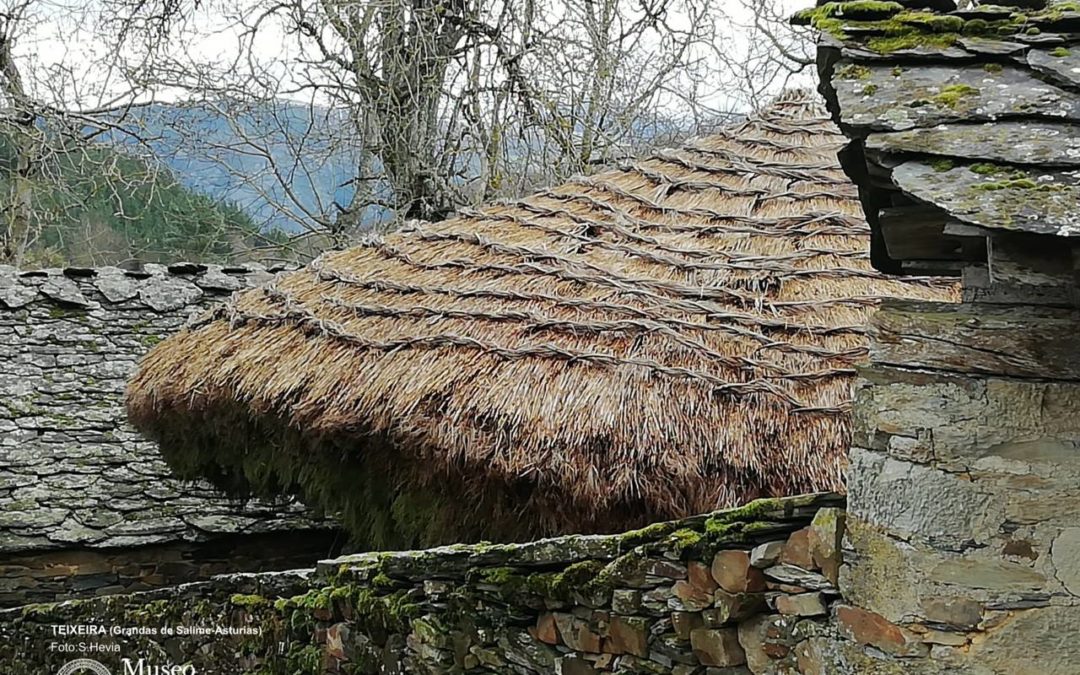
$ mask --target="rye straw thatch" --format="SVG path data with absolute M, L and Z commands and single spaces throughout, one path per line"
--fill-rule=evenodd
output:
M 855 193 L 834 156 L 843 139 L 807 94 L 788 94 L 764 114 L 715 135 L 514 202 L 463 213 L 442 223 L 420 225 L 324 258 L 262 290 L 249 291 L 150 352 L 130 387 L 128 403 L 132 421 L 161 444 L 168 460 L 185 475 L 207 475 L 235 491 L 301 491 L 309 501 L 343 512 L 363 545 L 380 546 L 428 544 L 457 539 L 512 539 L 572 531 L 609 531 L 740 503 L 755 497 L 840 489 L 854 366 L 865 354 L 867 315 L 882 295 L 948 301 L 957 291 L 948 281 L 886 277 L 869 267 L 868 234 Z

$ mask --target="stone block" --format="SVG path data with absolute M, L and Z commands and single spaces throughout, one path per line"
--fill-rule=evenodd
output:
M 758 545 L 751 550 L 750 557 L 750 565 L 760 569 L 768 567 L 776 563 L 785 545 L 785 541 L 772 541 Z
M 699 611 L 710 607 L 714 601 L 713 594 L 698 587 L 686 580 L 678 580 L 671 589 L 679 604 L 678 609 L 693 612 Z
M 879 529 L 853 516 L 849 511 L 847 521 L 847 536 L 855 552 L 854 558 L 841 567 L 840 590 L 848 603 L 874 611 L 893 621 L 900 621 L 907 617 L 920 615 L 920 599 L 925 585 L 921 571 L 937 563 L 941 559 L 932 552 L 889 536 Z M 937 592 L 931 591 L 927 595 L 936 596 Z
M 533 631 L 533 636 L 542 642 L 552 645 L 558 644 L 559 641 L 555 617 L 552 613 L 543 613 L 538 618 Z
M 655 559 L 649 559 L 644 566 L 644 573 L 650 576 L 660 577 L 678 580 L 687 578 L 688 571 L 686 567 L 680 564 L 665 560 Z
M 922 614 L 928 621 L 957 629 L 972 629 L 982 621 L 982 605 L 975 600 L 957 597 L 928 597 L 921 601 Z
M 810 528 L 801 528 L 790 535 L 784 545 L 779 560 L 781 562 L 797 566 L 807 570 L 814 569 L 814 563 L 810 549 Z
M 1080 662 L 1080 640 L 1076 639 L 1080 632 L 1080 606 L 1060 606 L 1028 609 L 1014 613 L 986 635 L 985 639 L 973 640 L 967 654 L 967 659 L 973 670 L 977 667 L 996 673 L 1029 673 L 1041 675 L 1072 675 Z
M 717 589 L 714 593 L 714 608 L 703 610 L 702 615 L 708 627 L 718 627 L 742 620 L 755 614 L 760 613 L 766 609 L 765 593 L 730 593 L 722 589 Z
M 737 637 L 744 651 L 747 667 L 756 675 L 764 675 L 771 666 L 772 660 L 765 651 L 766 633 L 771 621 L 771 616 L 763 614 L 759 614 L 740 623 L 737 628 Z
M 824 508 L 817 511 L 809 529 L 809 548 L 814 564 L 834 585 L 838 584 L 840 566 L 842 562 L 842 542 L 846 515 L 843 510 L 835 508 Z
M 985 589 L 993 591 L 1036 591 L 1046 587 L 1047 581 L 1045 576 L 1025 565 L 998 560 L 991 560 L 972 558 L 950 558 L 940 562 L 928 571 L 927 578 L 933 581 L 966 589 Z
M 641 608 L 642 597 L 641 592 L 637 590 L 627 589 L 615 589 L 612 594 L 612 611 L 617 614 L 621 614 L 628 615 L 633 614 Z
M 574 651 L 594 653 L 601 653 L 601 639 L 599 635 L 592 631 L 588 623 L 572 614 L 562 613 L 555 613 L 554 618 L 562 643 Z
M 1051 549 L 1051 555 L 1056 577 L 1071 595 L 1080 597 L 1080 527 L 1071 527 L 1063 530 L 1053 541 Z
M 916 635 L 889 621 L 880 615 L 857 607 L 842 605 L 837 607 L 835 615 L 839 630 L 849 638 L 858 643 L 874 647 L 887 653 L 902 656 L 925 656 L 928 650 Z
M 998 534 L 1005 519 L 1005 499 L 992 494 L 970 481 L 934 468 L 892 458 L 880 453 L 851 448 L 848 475 L 849 503 L 848 516 L 862 519 L 906 539 L 916 537 L 933 545 L 959 550 L 973 543 L 985 543 Z
M 790 592 L 798 592 L 802 589 L 811 590 L 830 590 L 834 588 L 827 578 L 820 574 L 790 564 L 780 563 L 764 570 L 764 575 L 769 579 L 792 589 Z
M 611 617 L 608 627 L 608 636 L 604 642 L 604 651 L 613 654 L 630 654 L 641 657 L 647 657 L 649 652 L 648 643 L 648 621 L 642 617 L 627 617 L 615 615 Z
M 975 462 L 996 457 L 1038 470 L 1052 467 L 1071 475 L 1080 470 L 1080 455 L 1074 451 L 1080 441 L 1080 418 L 1068 411 L 1075 411 L 1080 400 L 1080 382 L 1043 382 L 990 377 L 971 377 L 876 366 L 860 371 L 866 380 L 857 392 L 855 406 L 855 445 L 872 449 L 913 461 L 934 461 L 937 465 L 961 472 L 970 469 Z M 893 437 L 898 437 L 904 442 L 892 443 Z
M 555 664 L 555 671 L 557 675 L 598 675 L 599 671 L 588 661 L 577 657 L 562 657 L 557 660 Z
M 706 593 L 711 593 L 716 590 L 718 585 L 711 575 L 711 571 L 709 566 L 697 561 L 692 561 L 687 564 L 687 579 L 693 586 Z
M 691 646 L 694 654 L 703 665 L 724 667 L 741 665 L 746 663 L 746 656 L 738 640 L 737 630 L 733 628 L 716 629 L 700 628 L 691 631 Z
M 827 641 L 821 638 L 812 638 L 799 643 L 795 648 L 796 662 L 799 675 L 834 675 L 834 666 L 828 662 L 829 658 L 827 654 Z
M 700 612 L 692 612 L 676 611 L 671 613 L 671 621 L 673 629 L 678 638 L 685 641 L 689 641 L 691 631 L 704 626 L 704 621 Z
M 782 594 L 776 597 L 775 602 L 776 611 L 783 615 L 809 617 L 827 615 L 827 609 L 823 595 L 819 592 L 792 594 Z
M 729 593 L 759 592 L 765 590 L 765 579 L 761 570 L 751 566 L 749 553 L 741 550 L 724 550 L 716 553 L 711 566 L 711 573 L 718 586 Z
M 932 629 L 929 629 L 919 634 L 924 643 L 956 647 L 965 646 L 968 642 L 968 637 L 962 633 Z

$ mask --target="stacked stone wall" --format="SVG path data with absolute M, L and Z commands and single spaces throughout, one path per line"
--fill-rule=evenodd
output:
M 238 503 L 225 499 L 207 485 L 174 480 L 153 444 L 139 437 L 125 422 L 122 400 L 126 381 L 145 351 L 231 292 L 272 278 L 271 272 L 259 266 L 232 267 L 181 264 L 129 270 L 115 268 L 20 271 L 0 266 L 0 607 L 46 599 L 128 590 L 197 578 L 202 563 L 182 564 L 199 558 L 191 544 L 238 535 L 306 531 L 314 533 L 309 549 L 325 538 L 328 522 L 311 516 L 298 503 Z M 148 573 L 122 574 L 124 551 L 175 545 L 165 557 L 175 564 Z
M 125 658 L 133 663 L 190 665 L 195 673 L 227 672 L 293 675 L 327 673 L 471 673 L 515 674 L 673 673 L 679 675 L 733 675 L 741 673 L 823 673 L 812 640 L 836 640 L 831 618 L 839 608 L 837 584 L 843 515 L 837 496 L 811 496 L 756 502 L 743 508 L 612 536 L 572 536 L 517 545 L 455 546 L 418 552 L 361 554 L 321 563 L 315 572 L 230 575 L 166 590 L 78 602 L 23 607 L 0 616 L 0 660 L 13 675 L 55 671 L 76 657 L 94 658 L 120 673 Z M 58 636 L 54 626 L 100 625 L 105 636 Z M 85 646 L 83 651 L 65 651 L 61 644 Z
M 17 593 L 22 605 L 56 600 L 142 591 L 164 586 L 203 580 L 222 574 L 292 569 L 309 565 L 341 549 L 341 534 L 330 530 L 315 530 L 256 534 L 223 535 L 198 542 L 178 542 L 127 548 L 77 548 L 6 556 L 0 566 L 4 582 Z

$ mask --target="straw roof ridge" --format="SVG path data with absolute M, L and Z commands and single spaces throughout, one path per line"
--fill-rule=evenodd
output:
M 854 191 L 835 160 L 843 140 L 812 94 L 793 91 L 767 109 L 721 132 L 519 199 L 466 210 L 440 223 L 419 223 L 322 258 L 257 290 L 244 292 L 152 350 L 129 387 L 129 413 L 138 427 L 159 441 L 167 460 L 184 475 L 208 477 L 236 493 L 289 491 L 345 516 L 363 546 L 428 545 L 466 539 L 518 539 L 575 531 L 610 531 L 711 510 L 762 496 L 841 489 L 855 364 L 866 354 L 866 317 L 882 296 L 955 300 L 952 281 L 917 277 L 890 278 L 870 268 L 869 235 Z

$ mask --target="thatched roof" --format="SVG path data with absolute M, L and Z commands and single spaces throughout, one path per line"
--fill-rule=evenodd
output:
M 514 202 L 466 212 L 441 223 L 417 225 L 322 259 L 259 290 L 240 293 L 226 306 L 153 349 L 129 387 L 129 412 L 136 425 L 158 441 L 173 466 L 186 475 L 208 475 L 233 490 L 291 490 L 344 515 L 363 544 L 385 546 L 480 538 L 513 539 L 571 531 L 607 531 L 736 504 L 755 497 L 840 489 L 855 365 L 865 354 L 867 316 L 881 295 L 950 300 L 956 289 L 946 280 L 888 278 L 869 267 L 867 230 L 856 194 L 835 160 L 843 139 L 807 94 L 788 94 L 763 114 L 711 136 Z

